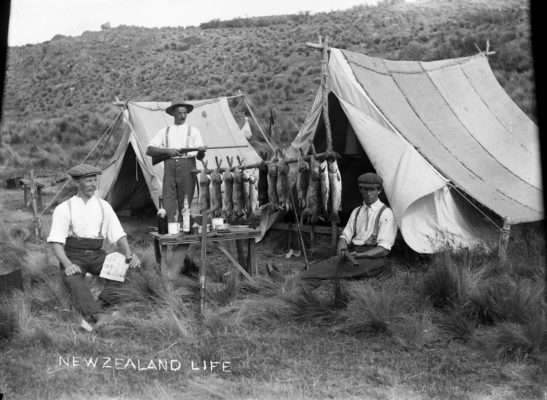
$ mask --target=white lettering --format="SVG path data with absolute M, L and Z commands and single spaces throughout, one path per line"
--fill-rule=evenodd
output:
M 109 364 L 111 360 L 111 358 L 109 357 L 102 357 L 104 361 L 102 367 L 105 368 L 111 368 L 113 367 L 109 365 Z
M 215 361 L 211 361 L 210 364 L 211 371 L 213 371 L 219 364 L 220 366 L 220 362 Z
M 162 368 L 166 371 L 167 371 L 167 367 L 168 365 L 167 360 L 164 360 L 158 359 L 158 370 L 161 370 Z
M 59 366 L 62 366 L 63 364 L 67 366 L 69 366 L 70 358 L 69 356 L 66 360 L 61 356 L 59 356 Z
M 72 361 L 72 365 L 73 367 L 77 367 L 79 366 L 80 358 L 81 357 L 73 357 Z
M 130 359 L 129 358 L 124 368 L 125 369 L 127 369 L 129 365 L 130 363 L 132 367 L 135 371 L 136 367 L 132 360 Z
M 181 367 L 181 363 L 177 360 L 171 360 L 170 362 L 170 366 L 172 371 L 178 371 Z M 176 363 L 179 365 L 175 368 L 174 368 L 173 364 Z
M 138 370 L 140 371 L 144 371 L 147 369 L 145 368 L 141 368 L 140 361 L 140 360 L 139 358 L 137 363 L 138 367 Z
M 115 358 L 115 369 L 123 369 L 123 363 L 122 365 L 123 359 L 119 358 Z
M 98 358 L 93 359 L 91 356 L 88 360 L 85 356 L 83 359 L 83 360 L 87 367 L 93 366 L 91 367 L 96 368 L 96 363 L 97 365 Z
M 194 371 L 198 371 L 200 370 L 198 366 L 197 368 L 194 364 L 194 361 L 192 361 L 191 364 L 191 369 Z
M 153 360 L 150 360 L 149 364 L 148 365 L 147 369 L 153 369 L 157 370 L 157 368 L 154 363 Z
M 231 372 L 230 369 L 231 362 L 227 361 L 224 361 L 222 364 L 222 371 L 225 372 Z

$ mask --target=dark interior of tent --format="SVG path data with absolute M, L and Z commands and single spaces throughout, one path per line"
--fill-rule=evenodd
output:
M 111 204 L 114 209 L 118 211 L 125 210 L 135 210 L 144 211 L 149 209 L 155 212 L 155 207 L 152 201 L 150 193 L 141 168 L 137 160 L 133 148 L 130 144 L 126 149 L 120 170 L 109 196 L 106 200 Z
M 368 172 L 376 172 L 366 153 L 360 143 L 351 125 L 336 96 L 330 92 L 328 100 L 328 110 L 333 142 L 333 149 L 342 157 L 337 160 L 342 179 L 342 210 L 339 214 L 341 218 L 341 223 L 345 224 L 353 209 L 362 203 L 362 198 L 358 188 L 357 181 L 359 175 Z M 314 144 L 317 153 L 326 151 L 326 130 L 323 118 L 320 117 L 314 138 Z M 380 200 L 389 205 L 389 203 L 383 191 L 380 195 Z

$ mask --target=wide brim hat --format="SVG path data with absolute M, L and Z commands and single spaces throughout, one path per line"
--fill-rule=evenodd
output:
M 374 188 L 379 187 L 381 187 L 383 182 L 382 178 L 376 174 L 371 172 L 360 175 L 358 178 L 358 185 L 361 186 Z
M 94 166 L 87 164 L 80 164 L 71 168 L 67 173 L 74 179 L 79 179 L 87 177 L 94 176 L 102 174 L 102 170 Z
M 176 101 L 178 102 L 173 102 L 170 106 L 165 109 L 165 112 L 168 114 L 173 116 L 173 112 L 176 107 L 181 106 L 185 107 L 187 111 L 187 113 L 190 113 L 194 108 L 195 107 L 191 104 L 187 102 L 183 101 Z

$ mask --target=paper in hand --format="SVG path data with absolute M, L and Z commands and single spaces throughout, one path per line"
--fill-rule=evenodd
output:
M 115 281 L 124 282 L 127 271 L 129 265 L 126 263 L 124 255 L 118 252 L 109 253 L 105 258 L 101 272 L 99 276 L 102 278 Z

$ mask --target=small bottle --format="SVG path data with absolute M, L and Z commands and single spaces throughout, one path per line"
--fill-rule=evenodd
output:
M 184 205 L 182 211 L 182 231 L 187 234 L 190 233 L 190 220 L 191 215 L 190 211 L 187 197 L 185 195 L 184 201 Z
M 161 234 L 167 234 L 168 232 L 168 222 L 166 210 L 163 207 L 162 197 L 160 195 L 159 200 L 159 205 L 157 213 L 157 217 L 158 233 Z

